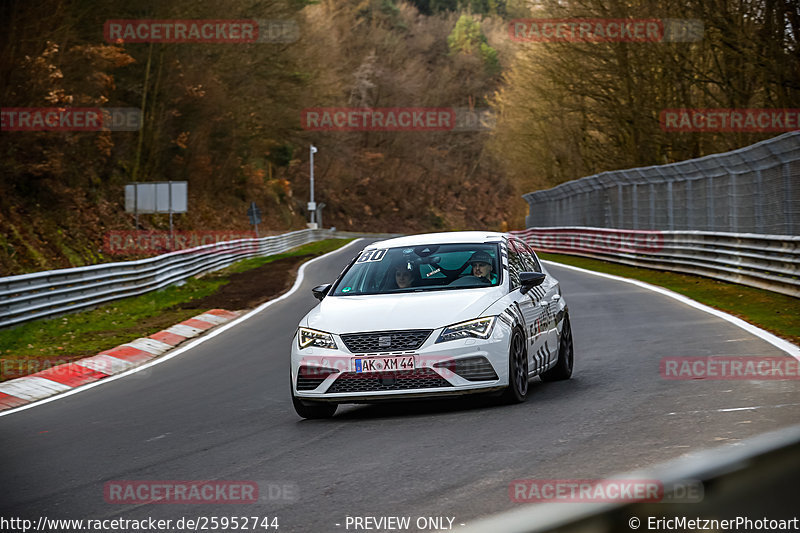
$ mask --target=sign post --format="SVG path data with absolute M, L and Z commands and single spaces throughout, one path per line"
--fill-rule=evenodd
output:
M 314 200 L 314 155 L 317 151 L 317 149 L 314 145 L 310 145 L 310 199 L 308 204 L 308 208 L 310 217 L 310 227 L 314 228 L 316 223 L 315 216 L 316 208 L 316 204 Z
M 247 212 L 250 222 L 250 224 L 255 226 L 256 238 L 259 238 L 258 225 L 262 221 L 261 217 L 261 213 L 260 209 L 256 206 L 255 202 L 251 202 L 250 206 Z

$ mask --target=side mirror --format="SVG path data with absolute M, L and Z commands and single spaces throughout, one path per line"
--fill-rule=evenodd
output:
M 323 284 L 312 288 L 312 293 L 318 300 L 322 301 L 329 291 L 332 285 L 333 284 Z
M 534 272 L 520 272 L 520 281 L 522 286 L 520 290 L 521 294 L 525 294 L 535 287 L 542 284 L 546 277 L 546 275 L 542 273 Z

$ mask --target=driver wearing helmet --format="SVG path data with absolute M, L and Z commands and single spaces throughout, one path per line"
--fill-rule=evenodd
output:
M 469 261 L 472 267 L 472 275 L 482 279 L 488 284 L 496 285 L 498 280 L 497 275 L 493 272 L 492 259 L 488 253 L 484 251 L 478 251 L 473 254 Z

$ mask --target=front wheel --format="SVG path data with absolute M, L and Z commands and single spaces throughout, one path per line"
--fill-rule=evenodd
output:
M 509 384 L 503 394 L 503 399 L 508 403 L 520 403 L 526 401 L 528 390 L 528 364 L 527 355 L 525 347 L 525 340 L 522 333 L 519 329 L 515 329 L 512 334 L 509 351 Z
M 569 316 L 565 314 L 559 345 L 558 359 L 555 366 L 549 370 L 541 374 L 541 379 L 546 382 L 553 381 L 565 380 L 570 378 L 573 370 L 574 359 L 573 342 Z
M 297 414 L 301 417 L 307 419 L 320 419 L 331 418 L 337 410 L 338 404 L 326 402 L 304 402 L 298 399 L 294 394 L 292 385 L 290 379 L 290 391 L 294 408 Z

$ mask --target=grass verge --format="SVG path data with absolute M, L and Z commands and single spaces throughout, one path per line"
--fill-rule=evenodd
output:
M 280 259 L 291 258 L 309 259 L 340 248 L 353 239 L 328 239 L 307 244 L 286 252 L 265 257 L 245 259 L 219 271 L 187 280 L 182 286 L 173 285 L 161 290 L 112 302 L 96 308 L 55 318 L 38 320 L 0 331 L 0 381 L 25 375 L 100 352 L 139 337 L 145 337 L 203 312 L 204 310 L 182 308 L 181 304 L 213 295 L 229 282 L 229 276 L 255 269 Z M 293 272 L 284 272 L 285 276 L 292 276 Z
M 709 306 L 723 311 L 769 331 L 795 344 L 800 344 L 800 299 L 769 291 L 692 275 L 634 267 L 594 259 L 562 254 L 536 253 L 542 259 L 552 261 L 591 270 L 643 281 L 655 285 L 661 286 Z

